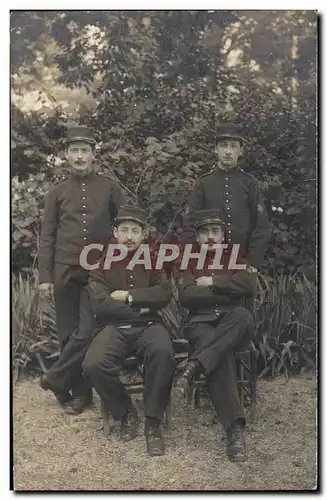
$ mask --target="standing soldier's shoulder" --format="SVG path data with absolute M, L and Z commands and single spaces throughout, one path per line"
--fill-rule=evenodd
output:
M 213 174 L 214 170 L 214 166 L 213 168 L 204 174 L 199 177 L 198 180 L 199 182 L 203 180 L 204 181 Z
M 241 168 L 240 167 L 240 171 L 243 176 L 244 174 L 244 176 L 250 183 L 254 184 L 259 185 L 259 182 L 254 175 L 247 172 Z
M 98 178 L 104 182 L 110 183 L 111 185 L 112 186 L 117 187 L 119 186 L 117 181 L 113 175 L 109 173 L 105 172 L 98 171 L 96 174 L 97 174 Z
M 68 176 L 64 175 L 59 175 L 61 176 L 56 176 L 51 186 L 48 191 L 48 194 L 53 193 L 60 191 L 60 190 L 67 180 L 68 178 Z
M 111 181 L 115 181 L 115 179 L 113 175 L 107 172 L 97 171 L 96 174 L 98 176 L 102 179 L 107 179 Z

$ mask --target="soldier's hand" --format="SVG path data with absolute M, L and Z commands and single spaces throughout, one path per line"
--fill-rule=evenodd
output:
M 129 292 L 124 290 L 116 290 L 110 294 L 110 297 L 114 299 L 115 300 L 121 301 L 125 301 L 127 296 Z
M 44 295 L 49 295 L 53 293 L 54 288 L 54 284 L 51 282 L 44 282 L 39 284 L 39 291 Z
M 149 308 L 141 308 L 140 311 L 140 315 L 147 314 L 151 311 L 150 310 Z
M 213 281 L 212 276 L 202 276 L 196 279 L 196 283 L 199 287 L 200 286 L 208 287 L 213 285 Z

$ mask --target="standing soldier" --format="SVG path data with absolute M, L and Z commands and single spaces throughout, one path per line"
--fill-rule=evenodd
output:
M 242 150 L 243 139 L 240 126 L 235 124 L 223 124 L 218 131 L 218 139 L 216 150 L 218 161 L 216 166 L 207 174 L 198 179 L 189 200 L 189 212 L 205 209 L 219 209 L 227 225 L 227 243 L 239 244 L 248 264 L 256 270 L 262 266 L 270 232 L 269 222 L 260 190 L 259 183 L 254 177 L 236 166 Z M 184 235 L 188 234 L 185 229 Z
M 93 242 L 103 243 L 109 235 L 112 223 L 123 200 L 123 194 L 116 182 L 95 172 L 93 164 L 96 141 L 87 127 L 76 127 L 68 130 L 66 142 L 67 148 L 67 159 L 71 167 L 70 175 L 52 187 L 46 198 L 39 250 L 39 288 L 44 294 L 54 291 L 57 330 L 61 351 L 60 357 L 41 379 L 41 387 L 45 390 L 51 390 L 67 413 L 76 414 L 82 412 L 86 406 L 92 404 L 92 389 L 83 378 L 81 364 L 94 329 L 94 315 L 91 310 L 87 288 L 88 271 L 80 266 L 80 254 L 84 247 Z

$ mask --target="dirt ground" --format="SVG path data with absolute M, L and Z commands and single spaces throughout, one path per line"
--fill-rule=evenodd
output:
M 165 430 L 166 454 L 162 457 L 151 458 L 146 455 L 142 424 L 136 440 L 126 444 L 119 441 L 119 426 L 116 425 L 108 441 L 102 434 L 98 398 L 95 403 L 95 407 L 76 417 L 65 415 L 50 393 L 45 393 L 39 388 L 37 380 L 19 382 L 14 389 L 14 489 L 22 491 L 41 490 L 95 490 L 99 491 L 112 490 L 215 490 L 311 490 L 316 488 L 316 378 L 311 375 L 303 375 L 287 380 L 282 377 L 276 380 L 258 382 L 258 420 L 255 428 L 249 423 L 246 435 L 249 456 L 246 464 L 238 465 L 229 462 L 225 456 L 225 444 L 222 438 L 222 430 L 219 424 L 213 424 L 213 411 L 208 405 L 190 412 L 189 421 L 190 427 L 186 425 L 185 413 L 182 408 L 174 408 L 172 428 Z

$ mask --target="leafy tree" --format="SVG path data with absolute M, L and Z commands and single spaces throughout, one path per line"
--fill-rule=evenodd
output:
M 56 172 L 55 164 L 64 128 L 69 121 L 78 121 L 95 128 L 101 148 L 98 157 L 98 166 L 118 179 L 129 197 L 149 209 L 160 236 L 172 237 L 179 229 L 184 203 L 197 177 L 211 168 L 215 162 L 214 149 L 216 129 L 219 120 L 234 119 L 244 123 L 247 140 L 243 160 L 244 168 L 260 180 L 273 226 L 272 239 L 267 258 L 267 270 L 286 268 L 290 270 L 315 261 L 316 109 L 316 14 L 312 11 L 130 11 L 35 11 L 31 12 L 13 11 L 11 17 L 12 90 L 15 97 L 12 108 L 12 176 L 28 183 L 51 182 Z M 38 197 L 39 215 L 32 212 L 33 222 L 29 228 L 34 236 L 29 243 L 15 232 L 17 249 L 23 248 L 35 252 L 37 219 L 42 215 L 43 193 L 32 191 Z M 39 109 L 29 112 L 23 111 L 21 103 L 27 93 L 40 89 Z M 26 207 L 15 201 L 14 226 L 20 227 Z M 36 177 L 44 173 L 44 181 Z

